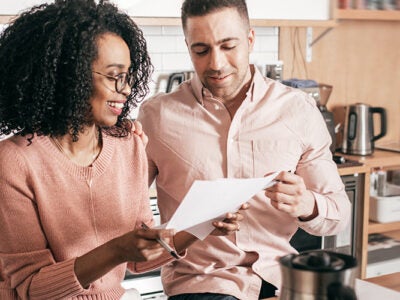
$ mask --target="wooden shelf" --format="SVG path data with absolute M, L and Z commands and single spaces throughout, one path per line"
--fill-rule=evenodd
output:
M 366 20 L 389 21 L 400 21 L 400 10 L 368 10 L 346 9 L 337 9 L 334 14 L 334 18 L 329 20 L 297 20 L 251 19 L 251 26 L 268 27 L 333 27 L 337 26 L 337 21 L 344 20 Z M 139 25 L 144 26 L 181 26 L 181 20 L 177 17 L 136 17 L 132 16 L 133 20 Z M 0 15 L 0 24 L 5 24 L 17 16 L 13 15 Z
M 346 175 L 359 174 L 366 173 L 370 172 L 370 170 L 367 166 L 363 165 L 361 166 L 353 166 L 341 168 L 338 168 L 339 175 L 343 176 Z
M 368 10 L 348 9 L 338 9 L 336 12 L 336 20 L 361 20 L 390 21 L 400 21 L 400 10 Z
M 142 26 L 181 26 L 181 22 L 180 18 L 170 17 L 132 17 L 132 18 L 137 25 Z
M 333 27 L 337 25 L 336 20 L 323 20 L 319 21 L 313 20 L 289 20 L 255 19 L 250 20 L 252 26 L 261 27 Z M 181 26 L 181 19 L 173 17 L 131 17 L 139 26 Z M 0 15 L 0 24 L 4 24 L 9 22 L 17 16 L 11 15 Z
M 342 155 L 345 157 L 354 160 L 356 160 L 372 169 L 376 168 L 393 169 L 400 168 L 400 153 L 389 151 L 375 150 L 373 154 L 368 156 Z
M 396 231 L 385 232 L 385 235 L 397 240 L 400 240 L 400 230 L 394 230 Z
M 15 15 L 0 15 L 0 24 L 5 24 L 9 23 L 12 19 L 16 17 Z
M 379 223 L 371 221 L 370 220 L 368 228 L 368 232 L 369 234 L 376 233 L 382 233 L 394 231 L 399 231 L 400 233 L 400 220 L 399 222 L 383 223 Z
M 329 20 L 294 20 L 282 20 L 262 19 L 252 19 L 251 21 L 250 19 L 251 26 L 260 27 L 333 27 L 337 26 L 337 22 L 333 19 Z
M 322 27 L 332 27 L 337 25 L 335 20 L 318 21 L 312 20 L 287 20 L 255 19 L 250 20 L 251 26 L 260 27 Z M 132 17 L 135 22 L 136 23 L 141 26 L 181 26 L 181 18 L 165 18 L 159 17 L 155 18 L 151 17 Z
M 368 235 L 374 233 L 383 233 L 391 236 L 400 237 L 400 222 L 380 223 L 369 221 L 369 188 L 370 190 L 369 176 L 366 175 L 364 191 L 365 192 L 364 197 L 362 223 L 362 236 L 361 241 L 358 241 L 361 251 L 361 278 L 365 278 L 366 274 L 367 259 L 368 253 L 367 254 L 368 242 Z M 379 168 L 388 170 L 392 169 L 400 169 L 400 153 L 388 151 L 375 150 L 373 154 L 368 156 L 342 155 L 349 159 L 358 161 L 364 165 L 367 169 L 367 174 Z

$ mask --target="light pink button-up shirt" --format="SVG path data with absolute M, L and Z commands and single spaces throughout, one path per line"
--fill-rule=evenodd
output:
M 350 203 L 329 149 L 331 140 L 321 114 L 317 108 L 314 100 L 301 91 L 286 86 L 262 76 L 255 67 L 253 81 L 245 99 L 232 119 L 226 108 L 203 87 L 198 77 L 184 83 L 173 93 L 157 95 L 142 104 L 139 117 L 149 138 L 147 148 L 150 172 L 150 183 L 156 176 L 158 201 L 163 223 L 170 218 L 184 197 L 194 180 L 207 180 L 225 177 L 232 178 L 246 178 L 261 177 L 270 172 L 292 170 L 302 177 L 308 189 L 312 191 L 318 206 L 319 215 L 311 221 L 303 222 L 275 209 L 262 191 L 249 201 L 251 208 L 244 212 L 245 218 L 238 233 L 224 237 L 209 236 L 203 241 L 199 241 L 190 247 L 186 257 L 163 266 L 162 277 L 165 290 L 168 295 L 211 292 L 229 294 L 241 299 L 258 299 L 262 278 L 280 288 L 280 278 L 279 257 L 295 251 L 288 242 L 299 226 L 311 234 L 322 235 L 332 235 L 345 228 L 350 218 Z

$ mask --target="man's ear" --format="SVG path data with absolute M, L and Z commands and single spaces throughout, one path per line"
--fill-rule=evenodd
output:
M 250 28 L 249 31 L 248 35 L 249 47 L 249 52 L 252 52 L 253 50 L 254 45 L 255 41 L 255 33 L 253 28 Z

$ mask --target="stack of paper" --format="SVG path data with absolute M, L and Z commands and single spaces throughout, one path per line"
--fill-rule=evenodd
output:
M 184 230 L 194 235 L 201 240 L 202 240 L 214 230 L 212 223 L 215 220 L 223 220 L 226 213 L 237 211 L 241 205 L 250 199 L 257 193 L 266 188 L 271 186 L 276 183 L 275 178 L 279 172 L 277 172 L 262 178 L 236 179 L 226 178 L 208 181 L 202 181 L 198 180 L 194 182 L 180 205 L 170 220 L 162 226 L 168 229 L 173 228 L 179 231 Z

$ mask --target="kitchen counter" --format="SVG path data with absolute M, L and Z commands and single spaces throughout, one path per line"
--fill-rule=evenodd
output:
M 396 273 L 385 275 L 380 276 L 366 279 L 363 279 L 366 281 L 372 283 L 400 292 L 400 272 L 396 272 Z M 266 300 L 279 299 L 276 297 L 272 297 L 270 298 L 263 299 Z
M 373 283 L 390 289 L 400 292 L 400 272 L 396 272 L 396 273 L 375 277 L 364 279 L 365 281 Z

